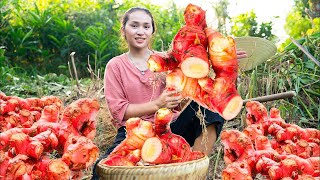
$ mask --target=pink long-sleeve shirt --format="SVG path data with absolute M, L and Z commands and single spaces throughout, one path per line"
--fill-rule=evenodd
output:
M 165 76 L 158 73 L 154 73 L 148 69 L 144 75 L 132 64 L 128 58 L 127 54 L 123 54 L 113 58 L 107 63 L 105 71 L 104 80 L 104 87 L 105 97 L 110 111 L 114 119 L 113 124 L 118 128 L 125 125 L 125 121 L 124 116 L 126 110 L 129 104 L 137 104 L 149 102 L 154 100 L 159 97 L 164 90 L 165 86 Z M 153 122 L 154 120 L 154 114 L 151 114 L 140 117 L 141 119 Z

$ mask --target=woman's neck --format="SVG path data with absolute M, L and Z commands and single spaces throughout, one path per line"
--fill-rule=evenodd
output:
M 130 55 L 132 57 L 136 59 L 142 59 L 140 58 L 144 59 L 151 54 L 151 50 L 150 50 L 147 48 L 143 49 L 139 49 L 139 50 L 131 48 L 128 52 Z
M 130 49 L 127 54 L 128 58 L 133 65 L 140 71 L 143 76 L 145 73 L 148 69 L 147 61 L 149 58 L 151 54 L 151 49 L 150 51 L 147 47 L 146 49 L 140 50 L 138 51 Z

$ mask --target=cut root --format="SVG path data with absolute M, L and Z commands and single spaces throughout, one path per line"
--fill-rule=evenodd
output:
M 176 91 L 181 92 L 184 88 L 186 84 L 187 79 L 188 79 L 184 74 L 180 68 L 176 68 L 166 76 L 166 83 L 167 87 L 173 87 Z
M 51 178 L 56 179 L 69 179 L 70 175 L 70 170 L 67 164 L 62 161 L 59 159 L 52 159 L 50 163 L 48 169 L 48 173 Z
M 202 78 L 207 76 L 209 72 L 209 66 L 208 62 L 205 61 L 199 58 L 195 57 L 192 57 L 185 59 L 181 65 L 182 72 L 188 77 L 197 78 Z
M 171 153 L 168 148 L 165 144 L 166 143 L 157 137 L 153 137 L 148 139 L 147 139 L 144 144 L 141 151 L 141 157 L 143 160 L 144 161 L 151 164 L 165 164 L 171 162 Z
M 240 96 L 236 96 L 234 97 L 229 101 L 224 110 L 222 113 L 222 117 L 223 116 L 225 120 L 229 120 L 232 119 L 238 115 L 238 114 L 241 110 L 243 103 L 243 101 L 241 97 Z

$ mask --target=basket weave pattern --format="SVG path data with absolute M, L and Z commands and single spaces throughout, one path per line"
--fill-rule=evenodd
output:
M 104 160 L 100 161 L 98 165 L 97 171 L 99 175 L 100 179 L 107 180 L 167 180 L 205 180 L 208 172 L 209 164 L 209 159 L 206 155 L 206 157 L 197 160 L 186 162 L 180 163 L 166 164 L 151 166 L 135 166 L 131 167 L 121 166 L 108 166 L 103 164 Z

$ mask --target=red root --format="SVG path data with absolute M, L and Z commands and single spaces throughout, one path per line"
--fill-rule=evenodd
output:
M 88 168 L 89 166 L 93 164 L 98 157 L 99 155 L 99 150 L 97 146 L 93 144 L 93 142 L 89 139 L 83 136 L 71 136 L 66 143 L 64 148 L 64 152 L 62 158 L 63 161 L 69 166 L 71 170 L 79 170 Z

